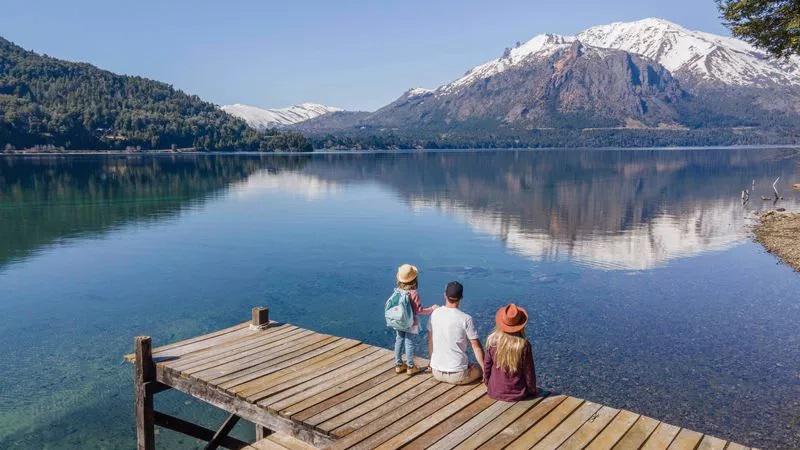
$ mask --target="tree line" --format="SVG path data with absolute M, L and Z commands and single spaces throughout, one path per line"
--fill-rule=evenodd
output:
M 311 145 L 301 134 L 274 130 L 259 132 L 247 126 L 245 122 L 222 111 L 218 107 L 163 83 L 136 76 L 125 76 L 99 69 L 89 64 L 64 61 L 28 51 L 0 37 L 0 152 L 4 149 L 40 147 L 62 149 L 150 149 L 193 148 L 198 150 L 221 151 L 241 150 L 248 151 L 311 151 Z

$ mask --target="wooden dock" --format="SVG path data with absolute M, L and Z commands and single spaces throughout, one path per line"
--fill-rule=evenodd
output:
M 270 322 L 266 308 L 254 308 L 251 321 L 211 333 L 152 349 L 149 337 L 137 337 L 135 353 L 126 357 L 135 366 L 137 438 L 139 450 L 155 449 L 154 426 L 162 426 L 208 442 L 206 448 L 289 449 L 331 448 L 480 449 L 716 449 L 739 450 L 747 447 L 624 410 L 565 395 L 549 395 L 513 403 L 489 399 L 483 384 L 456 386 L 438 382 L 427 372 L 411 376 L 394 374 L 393 352 L 350 339 L 318 333 L 288 324 Z M 153 410 L 153 395 L 171 387 L 231 413 L 217 432 Z M 257 442 L 249 444 L 227 435 L 240 418 L 255 423 Z

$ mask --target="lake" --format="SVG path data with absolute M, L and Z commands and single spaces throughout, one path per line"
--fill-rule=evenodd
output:
M 800 209 L 800 194 L 790 184 L 800 182 L 800 149 L 704 149 L 700 150 L 582 150 L 423 152 L 365 154 L 0 157 L 0 448 L 132 448 L 134 440 L 132 367 L 122 362 L 136 335 L 147 334 L 159 345 L 247 320 L 252 306 L 268 305 L 274 319 L 387 347 L 394 339 L 383 323 L 382 304 L 391 291 L 396 266 L 407 261 L 420 267 L 420 292 L 424 304 L 440 303 L 445 282 L 459 279 L 465 286 L 464 310 L 473 315 L 483 339 L 491 329 L 495 310 L 511 300 L 526 307 L 532 318 L 527 331 L 533 345 L 540 386 L 647 415 L 672 423 L 765 448 L 800 448 L 800 277 L 753 242 L 747 230 L 756 211 L 771 208 L 773 180 L 785 198 L 777 206 Z M 173 391 L 157 397 L 157 408 L 217 428 L 224 414 Z M 161 429 L 157 438 L 162 448 L 197 446 L 194 440 Z M 247 423 L 236 426 L 239 437 L 253 437 Z M 742 204 L 741 191 L 755 186 L 750 202 Z

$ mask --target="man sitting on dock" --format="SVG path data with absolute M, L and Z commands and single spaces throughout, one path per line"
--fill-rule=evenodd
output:
M 445 295 L 445 307 L 434 310 L 428 324 L 428 342 L 430 357 L 430 365 L 434 379 L 451 384 L 467 384 L 482 377 L 483 371 L 484 352 L 471 316 L 458 309 L 463 295 L 463 287 L 459 282 L 454 281 L 447 284 Z M 471 346 L 479 365 L 469 363 L 466 351 L 468 341 Z

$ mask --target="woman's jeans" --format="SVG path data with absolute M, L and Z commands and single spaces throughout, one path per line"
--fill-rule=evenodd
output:
M 402 357 L 403 345 L 405 348 L 406 362 L 408 366 L 414 366 L 414 343 L 412 339 L 414 335 L 409 332 L 396 330 L 395 353 L 395 361 L 397 365 L 402 364 Z

